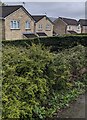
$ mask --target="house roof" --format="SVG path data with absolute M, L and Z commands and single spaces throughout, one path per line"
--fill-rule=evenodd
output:
M 46 17 L 46 15 L 32 15 L 33 19 L 37 22 L 43 18 L 44 17 Z
M 14 5 L 8 6 L 10 5 L 6 6 L 0 6 L 0 10 L 3 12 L 0 12 L 0 17 L 3 17 L 4 18 L 11 14 L 17 10 L 21 8 L 23 8 L 23 9 L 26 13 L 27 14 L 33 19 L 32 17 L 26 9 L 21 5 Z
M 4 17 L 4 18 L 12 13 L 17 10 L 21 7 L 23 6 L 18 6 L 20 5 L 16 6 L 0 6 L 0 9 L 2 9 L 2 13 L 0 13 L 0 17 Z
M 48 18 L 53 22 L 58 18 L 50 17 Z
M 28 38 L 33 38 L 38 37 L 34 34 L 36 33 L 23 33 L 24 36 Z
M 70 25 L 77 25 L 78 23 L 78 21 L 74 19 L 66 18 L 58 17 L 61 19 L 67 24 Z
M 87 19 L 81 19 L 77 22 L 82 26 L 87 26 Z
M 37 35 L 40 36 L 47 36 L 46 33 L 42 32 L 37 32 Z
M 73 31 L 67 31 L 71 34 L 77 34 L 77 32 Z
M 46 19 L 48 19 L 53 25 L 53 22 L 45 15 L 32 15 L 33 19 L 37 22 L 43 18 L 46 17 Z

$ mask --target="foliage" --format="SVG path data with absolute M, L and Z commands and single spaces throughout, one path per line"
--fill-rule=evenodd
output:
M 85 52 L 86 48 L 80 45 L 68 50 L 66 50 L 56 54 L 52 53 L 50 53 L 50 50 L 45 48 L 44 46 L 32 44 L 32 46 L 24 47 L 20 46 L 4 45 L 3 48 L 3 64 L 2 62 L 3 68 L 3 72 L 2 70 L 3 75 L 3 79 L 2 83 L 3 85 L 2 94 L 3 100 L 2 98 L 3 108 L 3 112 L 2 117 L 5 118 L 16 118 L 34 120 L 44 119 L 45 118 L 53 115 L 56 110 L 68 105 L 68 103 L 72 100 L 85 89 L 85 85 L 87 78 L 86 74 L 84 72 L 81 76 L 80 70 L 84 68 L 86 63 L 86 56 Z
M 46 46 L 49 47 L 51 46 L 51 51 L 59 51 L 69 48 L 71 48 L 78 45 L 79 44 L 84 45 L 82 46 L 87 46 L 87 35 L 64 35 L 66 36 L 51 37 L 41 38 L 29 39 L 15 40 L 7 40 L 9 41 L 6 40 L 1 42 L 5 45 L 10 44 L 10 45 L 21 46 L 25 46 L 32 45 L 32 43 L 37 44 L 41 44 Z

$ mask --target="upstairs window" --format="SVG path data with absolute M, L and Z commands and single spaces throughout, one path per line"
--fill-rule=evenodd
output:
M 51 27 L 48 23 L 46 26 L 46 30 L 51 30 Z
M 42 24 L 39 24 L 38 28 L 40 29 L 38 30 L 42 30 Z
M 19 29 L 20 27 L 20 22 L 18 21 L 13 20 L 12 22 L 11 20 L 11 29 Z
M 69 26 L 69 29 L 71 29 L 71 26 Z
M 30 22 L 28 21 L 26 21 L 25 25 L 25 29 L 30 29 Z
M 78 24 L 77 29 L 81 29 L 81 26 L 79 25 Z

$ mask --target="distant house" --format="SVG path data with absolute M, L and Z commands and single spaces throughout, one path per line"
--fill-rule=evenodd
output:
M 4 25 L 4 21 L 5 21 L 1 16 L 0 19 L 0 40 L 1 40 L 5 38 L 4 35 L 5 37 L 5 33 L 4 30 L 5 32 Z
M 59 18 L 54 21 L 54 31 L 57 35 L 60 34 L 58 35 L 69 34 L 74 34 L 81 33 L 81 26 L 82 25 L 78 24 L 78 21 L 74 19 L 66 18 L 59 17 Z
M 35 15 L 32 16 L 35 21 L 35 31 L 36 33 L 39 37 L 44 36 L 53 36 L 53 22 L 45 15 L 36 15 L 34 16 Z
M 81 19 L 77 22 L 80 24 L 81 28 L 81 33 L 87 33 L 87 19 Z
M 23 39 L 25 36 L 26 38 L 25 33 L 29 34 L 31 33 L 33 34 L 35 30 L 34 29 L 34 22 L 35 22 L 33 18 L 23 6 L 17 5 L 19 6 L 15 5 L 17 6 L 2 6 L 2 13 L 0 13 L 0 17 L 4 18 L 0 21 L 3 23 L 2 26 L 3 30 L 2 35 L 2 39 L 9 40 L 19 39 Z

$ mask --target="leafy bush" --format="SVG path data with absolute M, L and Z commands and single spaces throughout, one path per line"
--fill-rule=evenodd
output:
M 51 47 L 51 51 L 58 51 L 63 50 L 69 48 L 71 48 L 78 45 L 79 44 L 84 45 L 82 46 L 87 46 L 87 35 L 68 35 L 66 36 L 51 37 L 41 38 L 29 39 L 15 40 L 13 41 L 11 40 L 9 41 L 10 40 L 6 41 L 8 40 L 4 41 L 1 42 L 5 45 L 10 44 L 8 45 L 23 46 L 24 48 L 24 46 L 28 47 L 26 46 L 32 45 L 32 43 L 37 44 L 41 44 L 46 46 Z
M 52 116 L 55 111 L 59 108 L 63 107 L 68 104 L 68 102 L 76 96 L 78 92 L 81 88 L 83 89 L 84 88 L 83 81 L 86 81 L 86 77 L 84 72 L 82 76 L 81 77 L 80 70 L 85 67 L 86 61 L 86 57 L 85 50 L 86 48 L 80 45 L 76 47 L 66 51 L 55 54 L 49 52 L 51 51 L 47 49 L 46 50 L 44 46 L 38 45 L 33 44 L 30 48 L 30 46 L 26 47 L 18 47 L 9 45 L 5 45 L 3 48 L 3 83 L 2 81 L 3 86 L 2 93 L 3 91 L 2 97 L 3 97 L 2 101 L 3 105 L 3 112 L 2 117 L 5 118 L 18 118 L 23 119 L 36 120 L 43 119 L 47 117 Z M 56 106 L 57 101 L 59 101 L 57 105 Z M 67 94 L 67 97 L 63 97 L 66 96 Z M 79 81 L 80 83 L 77 82 Z

